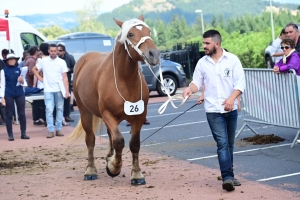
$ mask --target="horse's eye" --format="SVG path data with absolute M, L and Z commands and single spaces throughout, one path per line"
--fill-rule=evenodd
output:
M 130 38 L 134 36 L 131 32 L 130 34 L 129 32 L 128 37 L 130 37 Z

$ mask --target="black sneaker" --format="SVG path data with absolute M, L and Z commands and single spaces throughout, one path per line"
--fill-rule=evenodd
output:
M 26 135 L 21 135 L 21 139 L 30 139 L 30 137 Z
M 66 122 L 74 122 L 74 121 L 70 116 L 66 116 L 65 119 Z
M 222 186 L 223 190 L 230 191 L 236 190 L 235 189 L 232 179 L 228 179 L 224 181 L 223 182 Z
M 10 141 L 14 141 L 14 137 L 13 136 L 9 136 L 8 140 Z
M 34 121 L 33 124 L 36 125 L 44 125 L 44 122 L 40 120 L 36 120 L 38 121 Z

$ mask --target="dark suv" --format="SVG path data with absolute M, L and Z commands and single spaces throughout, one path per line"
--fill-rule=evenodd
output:
M 66 47 L 67 52 L 74 56 L 76 62 L 82 55 L 88 52 L 96 51 L 99 52 L 111 52 L 116 39 L 104 34 L 95 33 L 77 32 L 79 33 L 74 33 L 63 35 L 52 41 L 48 41 L 48 43 L 63 43 Z M 168 89 L 170 94 L 173 95 L 176 93 L 178 87 L 186 87 L 186 76 L 181 65 L 178 63 L 173 62 L 169 60 L 165 60 L 161 58 L 161 67 L 164 80 L 164 86 Z M 157 91 L 160 96 L 167 96 L 163 88 L 158 81 L 154 76 L 147 65 L 144 63 L 142 63 L 143 74 L 145 77 L 149 90 L 150 91 Z M 154 73 L 159 79 L 159 67 L 155 66 L 157 67 L 151 67 Z

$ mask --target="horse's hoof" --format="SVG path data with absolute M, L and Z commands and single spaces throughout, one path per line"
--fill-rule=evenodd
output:
M 84 179 L 85 181 L 88 180 L 94 180 L 98 179 L 97 176 L 98 175 L 84 175 Z
M 145 178 L 141 179 L 132 179 L 131 181 L 131 185 L 136 185 L 134 186 L 141 185 L 145 185 L 146 183 Z
M 107 173 L 111 178 L 112 176 L 112 178 L 117 176 L 121 173 L 120 172 L 117 174 L 112 174 L 109 169 L 107 164 L 106 169 Z

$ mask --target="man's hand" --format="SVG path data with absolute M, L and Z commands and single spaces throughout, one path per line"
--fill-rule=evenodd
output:
M 70 97 L 70 93 L 68 92 L 66 92 L 65 95 L 64 99 L 65 98 L 66 99 Z
M 184 99 L 185 98 L 188 97 L 188 98 L 192 95 L 192 91 L 191 91 L 190 87 L 188 87 L 183 91 L 182 95 Z
M 224 105 L 224 110 L 227 111 L 232 111 L 234 107 L 234 99 L 229 98 L 225 100 L 222 105 Z

